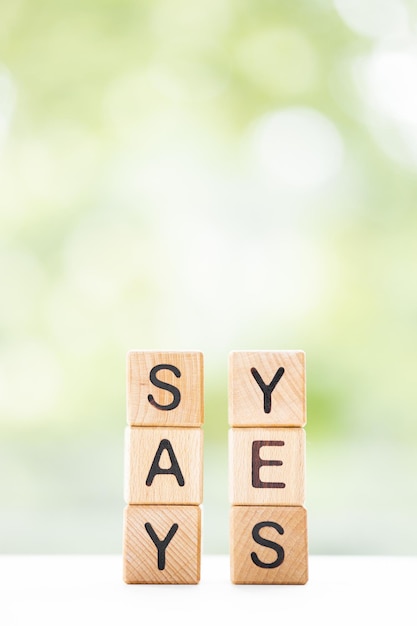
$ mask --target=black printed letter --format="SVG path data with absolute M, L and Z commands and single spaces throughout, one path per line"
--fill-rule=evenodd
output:
M 178 483 L 181 487 L 185 484 L 182 472 L 179 465 L 171 444 L 169 440 L 163 438 L 159 445 L 146 480 L 146 486 L 151 486 L 151 485 L 156 474 L 173 474 L 177 479 Z M 164 450 L 166 450 L 171 460 L 171 466 L 165 469 L 160 467 L 159 462 L 162 454 Z
M 259 471 L 262 466 L 282 466 L 283 462 L 280 460 L 264 460 L 260 458 L 260 449 L 265 446 L 283 446 L 285 441 L 253 441 L 252 446 L 252 486 L 255 488 L 285 488 L 285 483 L 279 482 L 265 482 L 260 479 Z
M 150 537 L 157 548 L 158 554 L 158 570 L 165 570 L 165 555 L 166 549 L 168 545 L 178 529 L 178 524 L 173 524 L 164 540 L 159 539 L 150 523 L 145 523 L 145 528 Z
M 272 380 L 269 385 L 266 385 L 260 375 L 256 368 L 251 368 L 251 372 L 257 383 L 261 389 L 264 395 L 264 413 L 271 413 L 271 395 L 277 384 L 283 375 L 285 371 L 283 367 L 279 367 Z
M 283 528 L 278 524 L 272 521 L 258 522 L 253 528 L 252 532 L 252 536 L 255 542 L 259 544 L 272 549 L 276 552 L 277 556 L 276 560 L 271 563 L 265 563 L 260 560 L 255 552 L 251 552 L 251 558 L 254 564 L 261 568 L 270 569 L 278 567 L 283 563 L 285 554 L 283 547 L 275 542 L 267 539 L 260 536 L 259 530 L 264 527 L 270 527 L 275 529 L 280 535 L 284 534 Z
M 176 366 L 168 364 L 159 364 L 161 365 L 154 366 L 150 372 L 150 381 L 157 387 L 168 391 L 173 394 L 173 399 L 171 403 L 167 405 L 162 405 L 156 402 L 152 394 L 148 394 L 148 400 L 155 408 L 166 411 L 174 409 L 179 405 L 181 397 L 180 390 L 176 387 L 166 382 L 160 380 L 155 376 L 161 369 L 166 369 L 174 373 L 177 378 L 181 377 L 181 373 Z

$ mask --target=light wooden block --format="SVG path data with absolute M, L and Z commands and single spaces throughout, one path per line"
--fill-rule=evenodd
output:
M 201 504 L 203 495 L 203 431 L 199 428 L 126 427 L 125 436 L 125 502 L 131 504 Z
M 230 498 L 231 503 L 237 505 L 304 505 L 305 489 L 305 430 L 300 428 L 230 428 L 229 433 L 229 464 Z
M 231 532 L 230 542 L 231 556 L 231 581 L 236 584 L 305 584 L 308 579 L 308 558 L 307 515 L 304 507 L 276 507 L 234 506 L 231 510 L 230 528 Z
M 305 356 L 304 351 L 234 351 L 229 354 L 229 422 L 231 426 L 238 427 L 268 426 L 301 427 L 306 425 Z
M 123 570 L 123 578 L 126 583 L 175 584 L 197 584 L 200 579 L 201 535 L 201 512 L 199 506 L 144 506 L 130 505 L 125 508 L 124 515 Z
M 146 351 L 129 351 L 127 357 L 127 418 L 128 424 L 138 426 L 170 426 L 197 427 L 203 424 L 204 415 L 203 400 L 203 356 L 201 352 L 168 352 Z

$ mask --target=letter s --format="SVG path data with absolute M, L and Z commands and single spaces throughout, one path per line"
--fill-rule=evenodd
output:
M 150 373 L 150 381 L 158 388 L 169 391 L 173 395 L 173 399 L 171 403 L 167 405 L 162 405 L 156 402 L 152 394 L 148 394 L 148 400 L 152 406 L 158 409 L 167 411 L 175 409 L 179 405 L 181 398 L 180 390 L 174 386 L 157 378 L 156 374 L 162 369 L 166 369 L 170 371 L 178 378 L 182 375 L 177 367 L 169 364 L 161 364 L 153 367 Z
M 283 563 L 285 554 L 283 547 L 277 543 L 268 539 L 261 537 L 259 530 L 265 527 L 270 527 L 275 529 L 280 535 L 284 534 L 284 529 L 278 524 L 272 521 L 258 522 L 253 528 L 252 535 L 255 542 L 266 547 L 273 549 L 277 555 L 275 561 L 268 563 L 261 561 L 255 552 L 251 552 L 251 558 L 254 564 L 261 568 L 270 569 L 278 567 Z

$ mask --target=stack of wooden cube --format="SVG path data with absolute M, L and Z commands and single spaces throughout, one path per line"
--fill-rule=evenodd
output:
M 154 583 L 197 584 L 200 579 L 201 540 L 201 505 L 203 494 L 203 356 L 201 352 L 176 352 L 130 351 L 127 356 L 127 418 L 125 460 L 125 502 L 123 540 L 123 576 L 126 583 Z
M 231 514 L 230 525 L 231 581 L 236 584 L 305 584 L 308 579 L 308 552 L 306 511 L 304 507 L 305 487 L 305 426 L 306 422 L 305 355 L 303 351 L 235 351 L 230 354 L 229 369 L 229 462 Z

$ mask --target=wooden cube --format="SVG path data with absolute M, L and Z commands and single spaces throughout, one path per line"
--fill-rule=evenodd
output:
M 170 426 L 197 427 L 202 425 L 204 417 L 203 398 L 203 356 L 201 352 L 168 352 L 146 351 L 129 351 L 127 357 L 127 418 L 128 424 L 138 426 Z
M 237 505 L 304 505 L 305 485 L 305 430 L 300 428 L 231 428 L 229 432 L 229 462 L 230 498 L 231 503 Z
M 201 533 L 201 512 L 199 506 L 144 506 L 130 505 L 125 508 L 124 515 L 123 568 L 123 578 L 126 583 L 177 584 L 197 584 L 200 579 Z
M 269 426 L 303 427 L 306 423 L 305 362 L 305 353 L 301 351 L 235 351 L 230 353 L 229 360 L 229 422 L 231 426 L 238 427 Z
M 236 584 L 305 584 L 308 579 L 308 558 L 307 515 L 304 507 L 278 507 L 234 506 L 231 510 L 231 535 L 230 539 L 231 559 L 231 581 Z
M 129 504 L 201 504 L 203 494 L 203 431 L 199 428 L 126 427 L 125 466 L 125 501 Z

